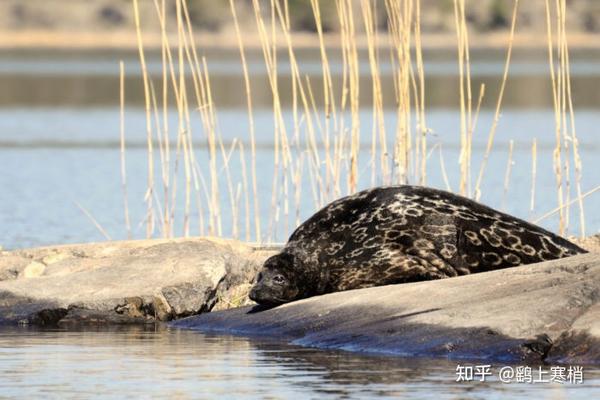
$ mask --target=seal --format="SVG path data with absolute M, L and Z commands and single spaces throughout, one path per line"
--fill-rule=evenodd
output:
M 540 227 L 493 209 L 464 197 L 437 189 L 407 185 L 399 185 L 369 189 L 337 200 L 324 207 L 296 229 L 281 252 L 266 260 L 249 295 L 251 299 L 262 305 L 274 306 L 291 301 L 327 293 L 375 286 L 445 278 L 551 260 L 587 252 L 565 239 Z

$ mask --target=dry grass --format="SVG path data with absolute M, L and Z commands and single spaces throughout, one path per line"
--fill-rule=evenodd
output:
M 291 231 L 290 220 L 300 223 L 300 210 L 315 209 L 340 196 L 358 190 L 363 181 L 373 185 L 406 183 L 427 184 L 428 161 L 435 150 L 439 151 L 441 171 L 446 187 L 450 187 L 441 144 L 431 147 L 426 119 L 425 92 L 426 78 L 420 28 L 421 5 L 419 0 L 360 0 L 335 0 L 340 26 L 339 44 L 329 49 L 323 30 L 319 0 L 311 0 L 319 47 L 321 76 L 317 84 L 303 73 L 291 27 L 287 0 L 253 1 L 255 23 L 272 97 L 273 135 L 273 175 L 267 176 L 257 168 L 256 129 L 254 118 L 252 84 L 245 52 L 246 44 L 240 28 L 234 0 L 229 2 L 244 79 L 243 91 L 247 101 L 248 137 L 235 139 L 227 149 L 220 135 L 206 60 L 198 55 L 185 0 L 153 0 L 161 26 L 162 46 L 162 72 L 159 97 L 146 69 L 143 34 L 139 28 L 138 2 L 133 0 L 144 87 L 147 131 L 148 175 L 146 233 L 154 236 L 157 214 L 161 234 L 166 237 L 192 234 L 192 215 L 197 215 L 198 234 L 223 235 L 222 214 L 231 214 L 233 236 L 267 242 L 287 235 Z M 546 0 L 549 62 L 556 119 L 554 162 L 561 234 L 566 234 L 569 218 L 569 205 L 575 202 L 579 205 L 581 234 L 585 234 L 583 199 L 581 188 L 581 165 L 574 122 L 565 21 L 565 0 L 555 0 L 554 7 Z M 460 129 L 457 133 L 460 144 L 458 193 L 479 199 L 489 156 L 492 151 L 510 65 L 518 13 L 518 0 L 514 1 L 509 40 L 506 44 L 506 59 L 493 119 L 481 165 L 473 166 L 472 145 L 486 86 L 480 85 L 475 100 L 473 94 L 465 0 L 454 0 L 459 86 Z M 365 37 L 372 102 L 369 106 L 372 116 L 367 160 L 363 161 L 361 134 L 363 130 L 360 77 L 361 67 L 357 43 L 359 35 Z M 381 76 L 381 57 L 389 57 L 393 69 L 395 104 L 384 104 Z M 291 76 L 291 124 L 284 116 L 280 76 L 284 72 Z M 259 182 L 271 182 L 268 227 L 261 221 Z M 342 79 L 338 88 L 334 85 L 329 58 L 334 50 L 341 54 Z M 175 106 L 177 113 L 176 149 L 170 148 L 168 108 Z M 535 206 L 535 182 L 537 178 L 537 141 L 532 147 L 531 213 Z M 166 27 L 165 9 L 175 3 L 177 14 L 177 27 Z M 385 8 L 389 30 L 377 29 L 375 17 L 378 8 Z M 504 187 L 505 199 L 509 188 L 513 147 L 511 142 Z M 395 126 L 392 133 L 386 124 L 384 110 L 395 108 Z M 194 154 L 194 140 L 206 140 L 207 153 L 200 157 Z M 155 175 L 155 143 L 160 157 L 160 180 Z M 201 120 L 201 137 L 192 132 L 193 119 Z M 282 72 L 280 59 L 284 51 L 290 69 Z M 232 174 L 231 164 L 238 159 L 242 173 Z M 572 174 L 577 193 L 575 201 L 570 199 Z M 174 233 L 175 221 L 182 221 L 183 231 Z M 173 30 L 177 33 L 177 43 L 169 43 Z M 474 187 L 472 175 L 474 169 L 478 172 Z M 322 105 L 315 100 L 315 94 L 322 96 Z M 313 205 L 306 205 L 306 198 L 312 198 Z

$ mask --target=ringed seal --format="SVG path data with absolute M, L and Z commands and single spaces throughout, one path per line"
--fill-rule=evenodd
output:
M 369 189 L 337 200 L 324 207 L 296 229 L 281 252 L 266 260 L 249 295 L 257 303 L 271 306 L 326 293 L 383 285 L 444 278 L 510 267 L 572 256 L 586 251 L 565 239 L 542 228 L 515 217 L 503 213 L 464 197 L 440 190 L 417 186 L 401 185 Z

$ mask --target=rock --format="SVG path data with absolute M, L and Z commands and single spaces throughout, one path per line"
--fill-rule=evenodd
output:
M 571 242 L 572 241 L 577 244 L 581 247 L 591 252 L 600 253 L 600 234 L 594 235 L 582 238 L 571 238 Z
M 17 279 L 17 278 L 27 266 L 31 263 L 31 259 L 18 255 L 13 254 L 9 252 L 2 252 L 0 255 L 0 282 L 7 280 Z
M 46 264 L 36 261 L 34 261 L 30 263 L 23 269 L 22 273 L 24 278 L 32 278 L 41 276 L 44 272 L 46 268 Z
M 539 362 L 543 360 L 566 363 L 600 363 L 600 255 L 591 253 L 559 260 L 441 280 L 394 285 L 335 293 L 290 303 L 268 310 L 250 307 L 209 313 L 172 322 L 174 327 L 242 335 L 279 338 L 295 344 L 314 347 L 408 356 L 434 356 L 458 359 L 481 359 L 487 362 Z
M 276 338 L 307 346 L 410 356 L 435 356 L 458 359 L 469 358 L 500 362 L 600 363 L 600 254 L 592 253 L 560 260 L 442 280 L 396 285 L 336 293 L 291 303 L 269 310 L 261 310 L 253 306 L 203 314 L 172 323 L 175 327 Z M 247 304 L 247 292 L 259 266 L 279 248 L 259 248 L 237 242 L 212 238 L 133 241 L 50 247 L 0 252 L 0 324 L 29 324 L 42 325 L 152 323 Z M 585 238 L 581 245 L 593 251 L 600 237 Z
M 239 291 L 238 285 L 247 286 L 264 260 L 273 253 L 273 249 L 260 249 L 234 241 L 211 238 L 131 241 L 80 245 L 59 246 L 3 252 L 0 256 L 0 323 L 14 323 L 43 325 L 85 323 L 99 324 L 112 323 L 153 323 L 209 311 L 216 305 L 221 309 L 228 307 L 230 294 Z

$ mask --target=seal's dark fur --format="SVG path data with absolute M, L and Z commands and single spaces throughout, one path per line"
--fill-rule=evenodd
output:
M 267 260 L 250 295 L 252 299 L 262 304 L 278 304 L 325 293 L 381 285 L 443 278 L 510 267 L 570 256 L 586 251 L 565 239 L 542 228 L 455 194 L 430 188 L 404 185 L 370 189 L 335 201 L 323 208 L 296 229 L 281 252 Z

